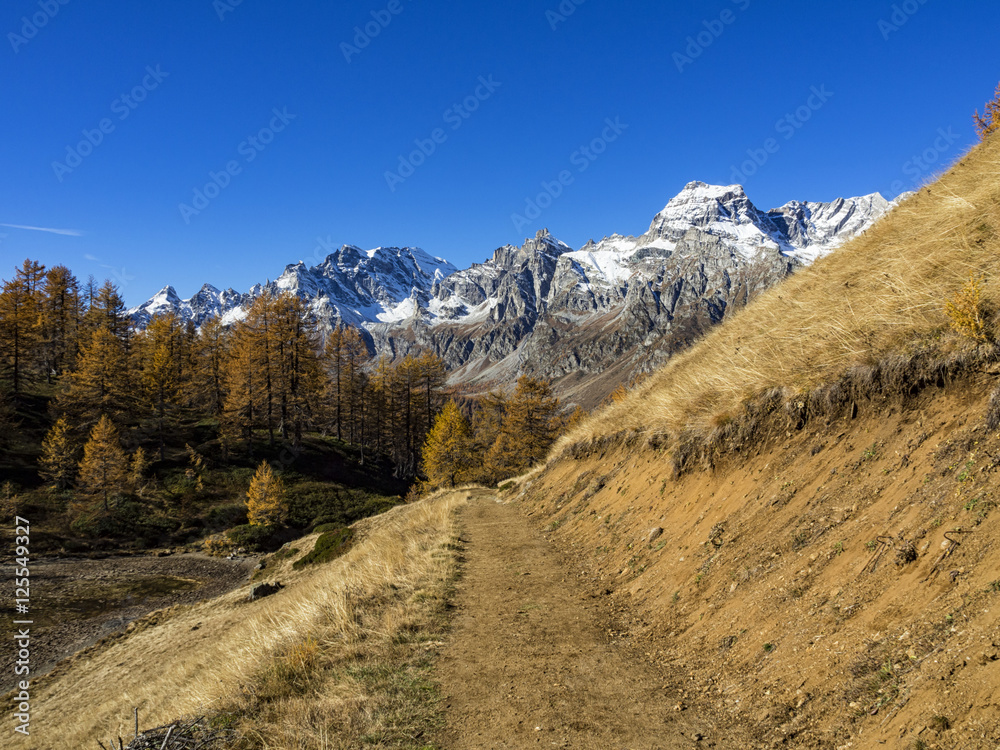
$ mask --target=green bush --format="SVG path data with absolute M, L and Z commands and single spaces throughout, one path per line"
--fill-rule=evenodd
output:
M 247 523 L 247 506 L 243 503 L 215 507 L 210 510 L 207 515 L 207 523 L 211 528 L 220 530 L 248 524 Z
M 348 488 L 341 485 L 322 482 L 301 482 L 287 485 L 286 496 L 288 504 L 288 524 L 295 528 L 304 529 L 324 524 L 349 525 L 358 520 L 385 512 L 400 502 L 399 497 L 389 497 L 372 493 L 364 489 Z
M 270 552 L 276 550 L 284 543 L 280 528 L 275 526 L 264 526 L 242 525 L 230 529 L 225 533 L 228 540 L 236 547 L 242 547 L 254 552 Z
M 347 552 L 351 545 L 354 537 L 353 530 L 349 528 L 341 528 L 337 530 L 324 532 L 317 540 L 313 550 L 298 560 L 293 565 L 293 569 L 297 570 L 308 565 L 330 562 Z
M 336 531 L 344 527 L 342 524 L 334 523 L 322 523 L 314 528 L 311 533 L 317 533 L 321 534 L 332 531 Z

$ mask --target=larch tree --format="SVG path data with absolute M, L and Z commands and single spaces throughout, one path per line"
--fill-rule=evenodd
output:
M 146 487 L 146 474 L 149 468 L 149 461 L 145 451 L 142 447 L 138 447 L 134 453 L 129 463 L 129 469 L 127 483 L 133 494 L 140 497 L 142 496 Z
M 258 423 L 259 406 L 263 389 L 261 372 L 256 365 L 256 360 L 245 328 L 239 325 L 233 335 L 231 354 L 225 359 L 224 380 L 225 396 L 221 421 L 224 441 L 228 442 L 242 439 L 246 444 L 249 457 L 253 455 L 253 435 Z
M 368 348 L 360 331 L 352 326 L 337 326 L 328 335 L 323 354 L 323 367 L 326 377 L 325 398 L 329 405 L 326 422 L 328 429 L 340 439 L 355 443 L 363 443 L 365 404 L 368 380 L 364 367 L 369 358 Z
M 495 483 L 496 479 L 490 475 L 490 468 L 486 458 L 492 448 L 500 438 L 506 414 L 509 399 L 507 395 L 500 391 L 493 391 L 482 397 L 474 407 L 472 424 L 473 438 L 473 451 L 477 458 L 480 473 L 479 480 L 489 484 Z
M 10 441 L 10 439 L 16 427 L 16 411 L 14 407 L 13 400 L 8 390 L 0 383 L 0 447 L 6 446 Z
M 299 297 L 286 293 L 275 299 L 272 331 L 275 372 L 274 387 L 280 421 L 279 425 L 282 438 L 287 441 L 290 437 L 295 447 L 301 443 L 304 430 L 314 421 L 315 413 L 314 407 L 320 397 L 320 368 L 318 354 L 319 343 L 314 324 L 310 320 L 304 303 Z
M 76 457 L 77 451 L 72 441 L 68 424 L 64 418 L 59 418 L 47 434 L 42 443 L 42 454 L 39 460 L 40 468 L 39 474 L 55 491 L 62 491 L 68 488 L 73 480 L 78 466 Z
M 46 272 L 42 295 L 40 315 L 40 331 L 46 377 L 48 381 L 61 376 L 74 362 L 79 348 L 79 329 L 83 312 L 78 281 L 66 266 L 55 266 Z
M 283 483 L 280 478 L 274 473 L 270 465 L 265 461 L 260 464 L 251 481 L 247 496 L 248 523 L 252 526 L 272 526 L 281 522 L 286 512 L 286 503 Z
M 379 454 L 387 452 L 391 444 L 391 436 L 394 425 L 393 390 L 393 370 L 391 362 L 385 354 L 378 359 L 370 380 L 368 402 L 369 400 L 369 445 Z
M 359 329 L 351 327 L 345 330 L 343 347 L 346 417 L 350 442 L 356 444 L 364 444 L 366 401 L 369 394 L 369 378 L 364 368 L 370 357 L 367 345 Z
M 106 327 L 99 327 L 91 333 L 89 341 L 82 347 L 75 369 L 68 373 L 62 391 L 57 399 L 57 408 L 59 412 L 69 417 L 69 422 L 87 429 L 95 424 L 102 414 L 120 419 L 134 412 L 135 398 L 131 381 L 125 344 Z
M 422 458 L 422 467 L 428 483 L 435 487 L 443 486 L 452 487 L 467 479 L 474 463 L 472 434 L 469 423 L 454 401 L 448 401 L 436 418 L 423 447 Z
M 107 416 L 102 416 L 92 431 L 89 439 L 84 447 L 84 455 L 79 465 L 78 482 L 78 492 L 84 499 L 101 503 L 104 511 L 110 511 L 110 500 L 127 492 L 129 476 L 129 461 L 121 445 L 118 431 Z
M 276 302 L 276 298 L 268 292 L 255 299 L 244 320 L 239 324 L 237 333 L 241 345 L 246 347 L 250 367 L 259 375 L 259 386 L 254 392 L 254 411 L 257 423 L 267 431 L 270 445 L 275 445 L 275 436 L 277 409 L 275 394 L 275 381 L 277 372 L 274 352 L 275 338 L 273 328 Z
M 45 268 L 35 261 L 25 260 L 21 267 L 17 269 L 12 280 L 4 282 L 0 290 L 0 363 L 6 371 L 14 400 L 19 399 L 29 379 L 38 370 L 41 333 L 41 289 Z
M 432 352 L 426 351 L 417 358 L 415 363 L 418 389 L 420 393 L 420 409 L 422 421 L 420 428 L 424 434 L 430 431 L 442 405 L 442 395 L 446 379 L 446 368 L 443 360 Z
M 173 312 L 153 318 L 135 341 L 133 355 L 140 361 L 139 378 L 144 405 L 155 421 L 160 461 L 164 459 L 166 438 L 173 408 L 177 406 L 179 395 L 184 385 L 183 370 L 178 368 L 178 362 L 183 359 L 183 341 L 185 333 L 183 323 Z
M 487 455 L 487 462 L 497 480 L 517 475 L 546 457 L 562 425 L 559 400 L 552 396 L 551 386 L 548 382 L 528 376 L 522 376 L 509 403 L 499 438 Z
M 324 347 L 322 361 L 326 376 L 325 400 L 329 405 L 329 427 L 339 440 L 343 440 L 344 434 L 345 409 L 346 381 L 344 370 L 344 344 L 345 328 L 341 326 L 335 326 L 328 335 Z
M 124 301 L 120 294 L 117 286 L 109 280 L 105 280 L 97 290 L 96 294 L 91 303 L 88 313 L 91 317 L 95 327 L 104 327 L 127 344 L 130 333 L 130 328 Z
M 191 381 L 193 396 L 196 404 L 216 416 L 221 416 L 224 407 L 226 391 L 224 385 L 227 362 L 230 351 L 231 338 L 229 329 L 223 325 L 221 318 L 217 316 L 203 323 L 193 343 Z

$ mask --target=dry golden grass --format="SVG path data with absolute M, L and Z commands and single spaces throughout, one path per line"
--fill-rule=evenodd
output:
M 287 588 L 257 603 L 246 603 L 247 587 L 180 611 L 162 623 L 136 633 L 82 660 L 34 687 L 31 740 L 13 745 L 34 750 L 97 747 L 96 739 L 130 735 L 132 708 L 139 707 L 142 727 L 162 725 L 184 716 L 210 714 L 237 733 L 233 747 L 286 748 L 392 747 L 421 746 L 405 734 L 433 713 L 418 704 L 427 691 L 418 660 L 434 648 L 426 643 L 442 624 L 443 602 L 454 575 L 455 510 L 467 500 L 467 492 L 442 493 L 355 525 L 359 541 L 345 556 L 332 563 L 293 573 L 287 560 L 277 577 Z M 311 537 L 300 547 L 309 550 Z
M 870 364 L 891 353 L 904 353 L 934 338 L 945 346 L 963 346 L 960 336 L 950 333 L 946 308 L 972 276 L 985 278 L 982 289 L 985 304 L 995 309 L 1000 287 L 1000 138 L 991 137 L 971 151 L 941 178 L 907 200 L 865 234 L 769 291 L 616 403 L 608 405 L 560 441 L 552 455 L 571 445 L 631 430 L 675 436 L 687 433 L 708 436 L 712 429 L 740 414 L 747 399 L 777 387 L 787 398 L 835 380 L 855 364 Z

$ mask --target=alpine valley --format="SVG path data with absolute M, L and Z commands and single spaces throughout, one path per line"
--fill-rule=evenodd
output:
M 499 247 L 490 259 L 464 270 L 415 248 L 379 248 L 367 251 L 346 244 L 313 268 L 302 262 L 287 266 L 279 278 L 241 293 L 206 285 L 190 299 L 181 300 L 171 285 L 129 313 L 136 326 L 142 328 L 153 316 L 171 311 L 197 325 L 216 315 L 231 323 L 241 319 L 250 303 L 261 294 L 288 291 L 304 298 L 322 329 L 345 323 L 363 329 L 372 352 L 395 358 L 429 349 L 442 357 L 450 371 L 450 381 L 471 392 L 513 382 L 522 373 L 550 379 L 561 397 L 590 408 L 621 384 L 659 367 L 671 356 L 785 276 L 823 256 L 870 227 L 894 206 L 879 194 L 820 203 L 794 201 L 771 211 L 758 210 L 739 185 L 715 186 L 693 181 L 669 202 L 642 236 L 613 235 L 575 250 L 543 230 L 520 246 Z

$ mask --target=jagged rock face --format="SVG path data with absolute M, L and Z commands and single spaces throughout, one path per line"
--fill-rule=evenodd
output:
M 721 320 L 803 264 L 814 261 L 873 224 L 893 206 L 878 194 L 826 203 L 792 202 L 766 213 L 757 209 L 739 186 L 713 186 L 695 181 L 684 188 L 654 219 L 648 232 L 640 237 L 613 235 L 575 251 L 544 230 L 521 245 L 498 248 L 490 260 L 462 271 L 415 248 L 384 248 L 368 251 L 346 245 L 312 269 L 301 263 L 289 266 L 276 281 L 254 287 L 246 295 L 207 286 L 185 302 L 169 286 L 131 314 L 140 328 L 153 315 L 172 309 L 198 325 L 218 314 L 228 323 L 240 319 L 254 299 L 265 291 L 288 291 L 302 297 L 323 327 L 347 322 L 364 328 L 374 351 L 396 357 L 431 349 L 444 359 L 456 384 L 482 388 L 510 383 L 522 373 L 559 380 L 572 398 L 589 406 L 635 374 L 652 370 Z
M 486 387 L 524 373 L 556 380 L 598 375 L 612 368 L 631 374 L 651 371 L 737 309 L 802 264 L 774 248 L 759 248 L 753 255 L 699 229 L 689 229 L 672 249 L 641 255 L 632 265 L 631 277 L 601 277 L 567 252 L 556 258 L 538 258 L 534 264 L 521 264 L 501 275 L 502 281 L 473 314 L 457 320 L 422 320 L 410 326 L 403 335 L 391 325 L 371 328 L 376 346 L 402 354 L 428 349 L 437 352 L 454 372 L 454 381 Z M 605 396 L 606 386 L 580 400 L 591 402 Z M 539 283 L 532 266 L 551 276 Z M 476 271 L 492 280 L 498 274 Z M 452 276 L 442 286 L 456 281 Z M 460 287 L 469 283 L 460 278 Z

